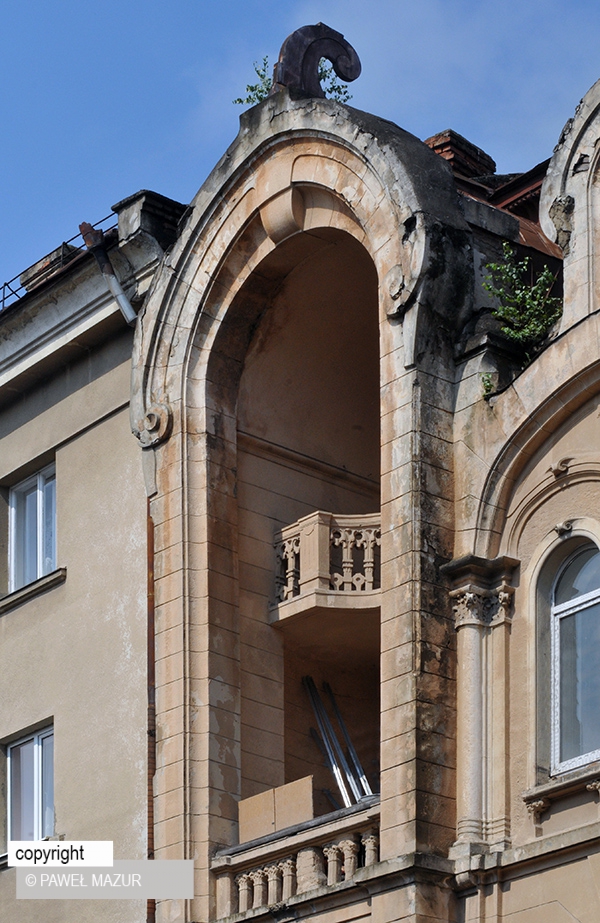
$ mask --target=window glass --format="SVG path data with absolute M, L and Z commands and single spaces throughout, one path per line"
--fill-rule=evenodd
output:
M 600 758 L 600 723 L 597 718 L 600 711 L 600 550 L 594 545 L 586 545 L 570 558 L 559 574 L 554 588 L 552 612 L 552 695 L 553 703 L 552 758 L 553 772 L 565 772 Z
M 11 840 L 34 840 L 35 815 L 34 811 L 35 747 L 33 739 L 12 747 L 10 751 L 10 785 L 11 807 Z
M 56 566 L 56 481 L 53 466 L 43 470 L 12 489 L 10 493 L 11 522 L 10 535 L 10 589 L 14 591 L 53 571 Z
M 600 749 L 600 723 L 598 716 L 600 701 L 600 676 L 599 663 L 600 641 L 600 602 L 560 618 L 560 761 L 563 762 Z
M 48 728 L 8 747 L 9 787 L 9 834 L 11 840 L 34 840 L 54 835 L 54 780 L 53 729 Z
M 42 751 L 41 757 L 42 761 L 42 778 L 41 790 L 42 802 L 41 833 L 42 837 L 48 836 L 52 836 L 54 831 L 54 764 L 53 741 L 53 734 L 51 733 L 41 739 Z
M 55 567 L 56 558 L 55 523 L 56 519 L 55 504 L 55 477 L 53 475 L 46 478 L 44 485 L 43 500 L 43 540 L 44 544 L 43 551 L 43 565 L 42 574 L 50 573 Z
M 568 565 L 557 582 L 554 601 L 556 605 L 560 605 L 580 596 L 584 595 L 600 587 L 600 551 L 594 547 L 588 547 L 578 554 Z

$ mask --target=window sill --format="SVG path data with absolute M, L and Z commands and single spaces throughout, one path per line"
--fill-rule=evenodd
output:
M 545 783 L 533 787 L 523 792 L 521 797 L 531 812 L 540 814 L 555 800 L 581 791 L 600 792 L 600 762 L 596 761 L 588 766 L 566 773 Z
M 0 615 L 1 615 L 29 600 L 64 582 L 67 574 L 66 568 L 58 568 L 52 572 L 1 598 L 0 599 Z

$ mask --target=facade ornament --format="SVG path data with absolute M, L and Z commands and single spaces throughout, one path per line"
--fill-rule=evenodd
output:
M 541 798 L 527 803 L 527 809 L 529 813 L 533 818 L 535 823 L 539 823 L 541 816 L 550 806 L 550 801 L 546 798 Z
M 455 617 L 455 625 L 457 629 L 466 624 L 486 626 L 510 620 L 511 612 L 513 589 L 503 584 L 501 588 L 494 591 L 490 591 L 477 588 L 455 591 L 453 609 Z
M 551 465 L 548 470 L 548 472 L 552 473 L 557 479 L 564 475 L 568 473 L 570 463 L 574 459 L 571 457 L 565 457 L 555 464 Z
M 596 779 L 586 784 L 586 790 L 592 792 L 596 792 L 600 793 L 600 779 Z
M 573 526 L 573 520 L 565 520 L 565 521 L 558 523 L 553 527 L 555 532 L 560 536 L 567 535 L 571 533 Z
M 319 63 L 322 57 L 330 61 L 337 76 L 344 81 L 349 82 L 354 80 L 361 74 L 361 64 L 355 49 L 345 40 L 344 36 L 322 23 L 301 27 L 287 37 L 281 48 L 279 59 L 274 68 L 271 95 L 286 87 L 289 91 L 291 97 L 296 99 L 309 98 L 325 98 L 325 93 L 319 80 Z
M 166 440 L 170 434 L 172 426 L 173 415 L 171 409 L 167 404 L 161 403 L 155 403 L 149 407 L 144 417 L 138 424 L 138 430 L 137 435 L 142 447 L 147 448 L 158 444 Z

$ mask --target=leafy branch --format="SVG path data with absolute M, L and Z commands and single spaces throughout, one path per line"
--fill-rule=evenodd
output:
M 268 96 L 272 86 L 272 79 L 268 56 L 264 56 L 260 63 L 256 61 L 252 64 L 258 80 L 255 84 L 246 84 L 246 95 L 233 100 L 233 104 L 248 105 L 254 105 L 262 101 Z M 352 97 L 346 84 L 340 82 L 330 62 L 322 57 L 319 63 L 319 78 L 326 96 L 342 103 L 347 103 Z
M 517 261 L 515 248 L 507 241 L 503 241 L 503 261 L 499 263 L 493 262 L 486 264 L 487 275 L 483 287 L 498 300 L 498 305 L 491 314 L 502 322 L 501 331 L 505 336 L 521 346 L 526 351 L 540 344 L 556 321 L 560 318 L 562 311 L 562 298 L 550 295 L 557 277 L 547 265 L 534 277 L 530 256 Z

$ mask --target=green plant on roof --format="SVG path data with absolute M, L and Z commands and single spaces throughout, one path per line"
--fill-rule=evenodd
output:
M 246 95 L 233 100 L 233 104 L 248 105 L 254 105 L 264 100 L 268 96 L 272 86 L 272 78 L 268 55 L 264 57 L 260 63 L 255 61 L 253 65 L 255 73 L 258 79 L 256 83 L 246 85 Z M 347 86 L 339 80 L 331 64 L 325 58 L 321 58 L 319 65 L 319 78 L 326 96 L 339 102 L 346 103 L 352 98 Z
M 562 313 L 562 298 L 550 295 L 557 277 L 546 264 L 535 277 L 529 256 L 518 262 L 516 255 L 516 249 L 507 241 L 503 241 L 503 261 L 486 264 L 487 275 L 483 284 L 484 288 L 497 299 L 498 304 L 491 314 L 501 321 L 501 332 L 508 338 L 522 347 L 526 354 L 541 343 Z

